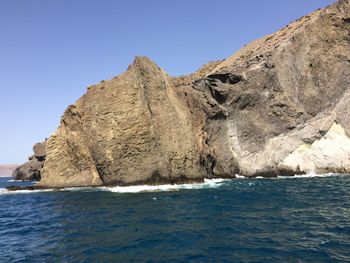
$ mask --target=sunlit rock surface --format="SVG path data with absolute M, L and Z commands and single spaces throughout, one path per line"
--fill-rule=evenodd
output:
M 179 183 L 200 181 L 204 178 L 223 177 L 233 177 L 237 174 L 248 176 L 275 176 L 279 174 L 291 175 L 298 173 L 349 172 L 350 135 L 350 2 L 345 0 L 301 18 L 275 33 L 257 40 L 223 61 L 210 62 L 195 73 L 187 76 L 171 77 L 146 57 L 137 57 L 124 74 L 88 88 L 87 93 L 65 111 L 58 129 L 46 142 L 46 158 L 39 185 L 51 187 L 113 184 L 117 185 Z

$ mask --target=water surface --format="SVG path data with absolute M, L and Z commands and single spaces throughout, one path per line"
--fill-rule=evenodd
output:
M 209 181 L 201 185 L 176 187 L 172 186 L 145 188 L 148 192 L 141 192 L 140 188 L 130 188 L 71 189 L 67 191 L 25 192 L 8 193 L 3 187 L 14 183 L 8 181 L 12 178 L 0 178 L 0 262 L 185 262 L 343 262 L 350 261 L 350 176 L 340 176 L 334 175 L 321 177 L 266 179 L 242 179 Z

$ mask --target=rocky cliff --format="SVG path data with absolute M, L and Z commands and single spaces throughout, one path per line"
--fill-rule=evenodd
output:
M 170 77 L 153 62 L 144 57 L 137 57 L 126 72 L 110 80 L 88 87 L 87 93 L 65 111 L 58 129 L 46 142 L 46 158 L 39 185 L 46 187 L 79 186 L 115 184 L 121 185 L 147 183 L 151 184 L 200 181 L 204 178 L 221 177 L 233 177 L 237 174 L 248 176 L 274 176 L 281 174 L 340 172 L 350 172 L 350 105 L 350 0 L 342 0 L 328 7 L 301 18 L 275 33 L 264 37 L 248 45 L 226 60 L 209 63 L 190 76 Z

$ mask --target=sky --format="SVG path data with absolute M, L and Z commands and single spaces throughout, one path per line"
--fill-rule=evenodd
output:
M 39 0 L 0 0 L 0 163 L 24 163 L 32 153 L 32 144 L 46 139 L 58 127 L 60 118 L 68 105 L 72 104 L 85 93 L 87 86 L 108 79 L 123 72 L 137 55 L 148 56 L 171 75 L 176 76 L 191 73 L 207 62 L 226 58 L 254 39 L 274 32 L 300 17 L 334 2 L 334 0 L 181 0 L 174 1 L 164 0 Z

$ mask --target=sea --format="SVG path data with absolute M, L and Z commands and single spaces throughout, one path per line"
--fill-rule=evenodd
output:
M 0 262 L 350 262 L 350 175 L 329 174 L 320 176 L 310 175 L 269 179 L 260 178 L 250 179 L 243 178 L 228 180 L 212 179 L 200 184 L 152 186 L 85 188 L 70 188 L 63 190 L 22 191 L 8 192 L 4 187 L 11 185 L 27 185 L 31 183 L 14 181 L 9 177 L 0 179 Z

